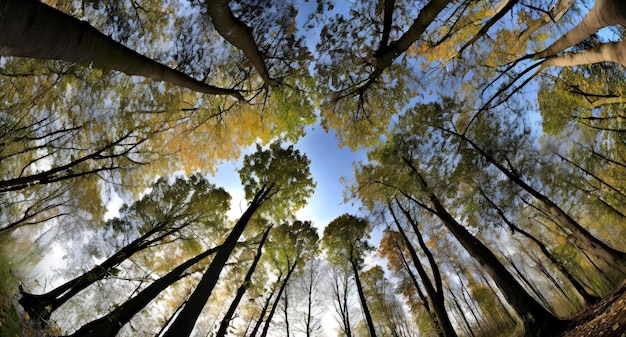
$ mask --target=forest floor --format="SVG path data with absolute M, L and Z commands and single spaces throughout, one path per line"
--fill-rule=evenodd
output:
M 568 329 L 559 337 L 626 337 L 626 280 L 618 287 L 608 294 L 599 302 L 592 306 L 590 306 L 580 312 L 573 317 Z

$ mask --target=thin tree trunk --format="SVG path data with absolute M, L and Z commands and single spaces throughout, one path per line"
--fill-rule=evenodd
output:
M 409 276 L 417 292 L 419 297 L 422 302 L 422 304 L 427 312 L 433 320 L 436 319 L 432 310 L 429 303 L 428 299 L 419 286 L 416 277 L 411 269 L 401 248 L 397 242 L 396 246 L 399 251 L 405 270 Z
M 508 218 L 504 213 L 486 194 L 479 186 L 479 190 L 481 194 L 494 208 L 499 215 L 511 230 L 513 233 L 518 232 L 533 242 L 539 247 L 541 251 L 557 268 L 570 282 L 581 297 L 583 301 L 583 305 L 593 304 L 600 300 L 600 297 L 588 292 L 584 286 L 569 272 L 563 263 L 556 258 L 539 239 L 529 233 L 513 223 Z
M 131 320 L 133 316 L 147 305 L 163 291 L 184 276 L 184 272 L 189 268 L 210 255 L 222 250 L 222 245 L 208 250 L 184 262 L 162 277 L 152 283 L 147 287 L 141 291 L 134 297 L 119 306 L 113 311 L 106 315 L 83 326 L 69 337 L 106 337 L 115 336 L 122 327 Z
M 341 319 L 341 328 L 347 337 L 352 337 L 351 327 L 350 322 L 350 317 L 348 307 L 348 278 L 345 274 L 340 276 L 345 276 L 341 280 L 335 269 L 333 276 L 333 289 L 336 303 L 337 303 L 335 308 Z M 339 281 L 343 281 L 342 285 Z M 339 289 L 342 287 L 344 289 Z
M 298 259 L 296 259 L 294 263 L 288 270 L 287 274 L 280 287 L 278 293 L 269 313 L 262 331 L 261 337 L 266 337 L 269 329 L 270 324 L 279 302 L 282 295 L 283 294 L 288 282 L 298 263 Z
M 353 257 L 352 259 L 351 257 L 350 262 L 354 276 L 360 301 L 362 308 L 363 313 L 365 317 L 369 332 L 370 337 L 376 337 L 376 333 L 370 310 L 369 310 L 360 279 L 357 264 Z
M 469 332 L 470 336 L 474 337 L 476 336 L 473 330 L 471 325 L 465 316 L 462 308 L 459 302 L 457 297 L 451 289 L 448 289 L 454 302 L 458 312 L 466 326 L 468 332 Z
M 422 281 L 422 283 L 431 302 L 436 319 L 436 324 L 439 330 L 440 336 L 452 337 L 457 336 L 453 328 L 445 307 L 445 301 L 444 297 L 441 277 L 436 264 L 434 264 L 433 275 L 436 286 L 433 285 L 425 269 L 421 263 L 418 256 L 409 239 L 398 221 L 394 212 L 390 205 L 387 206 L 403 239 L 413 261 L 415 267 Z M 416 231 L 421 246 L 423 242 L 420 231 Z M 407 213 L 405 213 L 406 218 L 411 216 Z M 397 206 L 401 205 L 396 199 Z M 434 261 L 430 262 L 432 268 Z M 422 248 L 424 251 L 425 245 Z
M 190 335 L 197 320 L 219 279 L 220 274 L 235 247 L 237 242 L 255 211 L 262 205 L 268 194 L 273 190 L 273 185 L 268 187 L 263 187 L 258 191 L 250 205 L 233 228 L 231 232 L 225 240 L 220 250 L 204 274 L 185 306 L 166 332 L 162 337 L 178 337 Z
M 378 51 L 374 61 L 374 70 L 370 75 L 368 81 L 358 88 L 359 93 L 367 90 L 393 62 L 393 61 L 407 50 L 414 43 L 418 40 L 428 27 L 436 18 L 439 14 L 453 0 L 431 0 L 423 7 L 417 17 L 407 31 L 397 40 L 393 42 L 383 49 Z
M 258 320 L 257 321 L 254 327 L 249 336 L 252 337 L 256 337 L 259 329 L 261 325 L 264 320 L 265 315 L 270 305 L 271 300 L 273 296 L 276 291 L 275 287 L 269 295 L 263 307 Z M 282 273 L 279 277 L 277 282 L 280 282 L 282 278 Z
M 244 281 L 238 289 L 235 297 L 231 303 L 225 315 L 220 324 L 218 331 L 215 336 L 218 337 L 222 337 L 226 335 L 228 327 L 232 319 L 239 304 L 251 282 L 252 276 L 261 257 L 262 253 L 262 249 L 267 237 L 269 232 L 272 227 L 270 226 L 263 234 L 253 261 L 247 273 L 244 278 Z
M 168 67 L 134 51 L 113 40 L 87 23 L 35 0 L 4 0 L 0 7 L 0 55 L 5 55 L 43 59 L 61 60 L 107 70 L 117 70 L 130 75 L 137 75 L 146 77 L 156 81 L 162 81 L 203 93 L 219 95 L 230 95 L 240 100 L 244 99 L 237 90 L 220 88 L 196 80 L 181 72 Z
M 480 309 L 472 299 L 472 297 L 464 283 L 461 276 L 458 271 L 455 270 L 457 274 L 458 279 L 461 286 L 461 295 L 471 314 L 474 318 L 476 324 L 481 331 L 484 336 L 485 331 L 477 314 L 477 311 L 480 311 Z M 483 316 L 485 315 L 480 315 Z
M 310 337 L 312 332 L 312 319 L 313 293 L 314 285 L 315 281 L 314 277 L 315 277 L 313 269 L 310 269 L 309 282 L 307 289 L 307 308 L 305 322 L 305 332 L 307 337 Z
M 459 49 L 458 54 L 460 57 L 464 50 L 470 46 L 483 36 L 487 34 L 488 30 L 507 13 L 512 10 L 515 5 L 520 1 L 518 0 L 508 0 L 506 4 L 500 7 L 494 16 L 489 20 L 487 22 L 478 32 Z
M 288 299 L 288 293 L 285 293 L 283 297 L 284 301 L 283 302 L 283 311 L 285 323 L 285 327 L 286 337 L 290 337 L 290 330 L 288 312 L 289 302 Z

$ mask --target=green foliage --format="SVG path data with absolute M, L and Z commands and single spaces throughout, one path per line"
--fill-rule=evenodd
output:
M 295 211 L 305 206 L 308 198 L 313 194 L 316 184 L 313 180 L 309 168 L 310 160 L 291 145 L 286 148 L 282 148 L 281 141 L 273 142 L 265 151 L 259 144 L 255 153 L 244 156 L 243 165 L 238 171 L 243 185 L 246 198 L 251 200 L 262 187 L 270 189 L 267 200 L 261 207 L 260 212 L 267 215 L 277 221 L 292 218 Z
M 297 263 L 299 272 L 304 268 L 304 263 L 314 257 L 318 252 L 318 246 L 319 236 L 316 229 L 310 221 L 295 221 L 291 223 L 284 223 L 273 228 L 270 233 L 270 236 L 265 253 L 272 261 L 276 268 L 284 274 Z
M 326 252 L 328 259 L 332 264 L 349 268 L 351 263 L 356 264 L 357 268 L 361 268 L 363 264 L 365 255 L 374 248 L 367 241 L 370 237 L 371 227 L 366 219 L 357 217 L 349 214 L 343 214 L 332 221 L 325 227 L 322 239 L 322 246 Z

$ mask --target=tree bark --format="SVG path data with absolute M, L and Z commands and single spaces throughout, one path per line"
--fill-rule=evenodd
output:
M 178 337 L 190 335 L 197 320 L 219 279 L 220 274 L 235 247 L 237 242 L 247 225 L 252 216 L 263 203 L 268 194 L 272 191 L 273 186 L 267 187 L 263 186 L 256 194 L 250 205 L 233 228 L 228 236 L 223 243 L 222 247 L 213 260 L 193 292 L 190 296 L 187 303 L 178 316 L 172 323 L 169 329 L 164 333 L 163 337 Z
M 237 90 L 220 88 L 198 81 L 179 71 L 170 68 L 132 50 L 113 40 L 89 24 L 35 0 L 5 0 L 0 7 L 0 55 L 5 55 L 43 59 L 61 60 L 107 70 L 116 70 L 131 75 L 137 75 L 146 77 L 156 81 L 162 81 L 203 93 L 218 95 L 230 95 L 242 101 L 242 96 Z
M 231 303 L 228 310 L 225 315 L 220 324 L 218 331 L 215 336 L 218 337 L 222 337 L 226 335 L 228 327 L 236 310 L 238 305 L 243 297 L 251 281 L 252 276 L 261 257 L 262 253 L 262 249 L 267 237 L 269 232 L 272 227 L 270 226 L 264 233 L 257 249 L 257 251 L 253 261 L 246 275 L 242 284 L 238 289 L 235 297 Z
M 626 67 L 626 41 L 617 41 L 619 42 L 601 43 L 588 50 L 575 53 L 566 53 L 562 55 L 547 58 L 542 65 L 546 66 L 571 67 L 578 65 L 591 64 L 602 62 L 614 62 Z

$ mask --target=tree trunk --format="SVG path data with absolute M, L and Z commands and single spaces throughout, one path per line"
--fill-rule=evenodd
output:
M 449 293 L 450 293 L 458 312 L 466 326 L 467 330 L 471 337 L 476 337 L 476 336 L 471 325 L 467 319 L 464 314 L 464 311 L 461 306 L 457 297 L 451 289 L 449 289 Z
M 488 30 L 513 8 L 520 0 L 508 0 L 507 3 L 502 6 L 499 6 L 495 15 L 490 19 L 487 22 L 471 39 L 464 43 L 464 45 L 458 50 L 458 55 L 461 56 L 464 50 L 470 46 L 483 36 L 487 34 Z
M 20 297 L 19 302 L 32 319 L 40 323 L 42 327 L 47 325 L 47 322 L 54 311 L 78 293 L 98 281 L 107 277 L 114 268 L 136 253 L 146 248 L 151 244 L 159 241 L 165 237 L 181 229 L 182 227 L 175 228 L 162 233 L 154 238 L 148 239 L 154 234 L 165 228 L 168 223 L 160 223 L 146 233 L 118 251 L 99 265 L 77 277 L 67 282 L 44 294 L 33 294 L 25 292 L 20 285 Z
M 357 91 L 363 92 L 375 82 L 376 82 L 385 69 L 392 65 L 394 60 L 402 54 L 414 43 L 418 40 L 428 27 L 436 18 L 439 14 L 453 0 L 431 0 L 423 7 L 417 17 L 407 31 L 397 40 L 388 45 L 386 48 L 378 50 L 375 56 L 374 63 L 374 69 L 367 82 L 362 85 Z
M 288 307 L 289 309 L 288 300 L 288 295 L 286 292 L 283 297 L 284 301 L 283 302 L 283 311 L 285 323 L 285 327 L 286 337 L 290 337 L 290 327 L 289 322 Z
M 445 303 L 441 285 L 441 279 L 438 271 L 433 271 L 434 276 L 437 284 L 437 290 L 433 285 L 426 271 L 420 261 L 418 256 L 409 239 L 397 219 L 390 205 L 388 207 L 391 214 L 410 254 L 414 265 L 421 279 L 427 295 L 430 299 L 436 320 L 436 326 L 438 327 L 440 336 L 451 337 L 456 336 L 445 307 Z M 421 235 L 418 231 L 416 235 L 420 236 Z
M 544 66 L 572 67 L 577 65 L 592 64 L 602 62 L 614 62 L 626 67 L 626 41 L 617 41 L 619 42 L 601 43 L 588 50 L 574 53 L 566 53 L 562 55 L 547 58 L 542 65 Z
M 466 142 L 484 158 L 488 162 L 495 166 L 499 170 L 510 180 L 532 196 L 545 206 L 553 217 L 562 225 L 566 228 L 595 255 L 611 266 L 624 273 L 626 270 L 626 253 L 613 248 L 598 239 L 579 224 L 555 203 L 549 198 L 538 191 L 528 184 L 512 169 L 508 169 L 500 163 L 492 156 L 487 153 L 473 141 L 463 135 L 447 129 L 441 129 L 444 131 L 461 138 L 462 140 Z
M 268 188 L 264 187 L 259 190 L 252 201 L 250 205 L 233 228 L 231 232 L 225 240 L 220 250 L 206 271 L 190 297 L 187 303 L 178 316 L 172 323 L 170 327 L 162 337 L 177 337 L 190 335 L 197 320 L 219 279 L 220 274 L 235 247 L 237 242 L 255 211 L 262 205 L 266 197 L 272 190 L 272 185 Z
M 376 333 L 374 324 L 371 315 L 370 311 L 368 307 L 360 279 L 356 262 L 352 257 L 350 262 L 354 276 L 360 301 L 362 308 L 367 324 L 370 336 L 371 337 L 376 337 Z
M 113 311 L 106 315 L 83 326 L 69 337 L 106 337 L 115 336 L 122 327 L 131 320 L 133 316 L 147 305 L 163 291 L 184 276 L 184 272 L 189 268 L 210 255 L 222 250 L 222 246 L 218 246 L 202 253 L 178 266 L 162 277 L 152 283 L 147 287 L 141 291 L 134 297 L 119 306 Z
M 137 75 L 146 77 L 156 81 L 162 81 L 203 93 L 219 95 L 230 95 L 240 100 L 244 99 L 237 90 L 220 88 L 198 81 L 179 71 L 170 68 L 132 50 L 113 40 L 87 23 L 35 0 L 5 0 L 0 7 L 0 55 L 5 55 L 43 59 L 61 60 L 107 70 L 117 70 L 130 75 Z
M 252 331 L 249 336 L 252 337 L 256 337 L 261 325 L 264 320 L 265 315 L 270 305 L 271 300 L 273 296 L 276 291 L 275 287 L 269 295 L 263 307 L 258 320 L 257 321 Z M 279 275 L 278 282 L 282 279 L 282 275 L 283 274 Z
M 426 210 L 434 213 L 443 223 L 470 255 L 479 262 L 481 266 L 489 274 L 503 294 L 507 301 L 518 314 L 523 323 L 527 336 L 550 336 L 561 331 L 565 327 L 566 321 L 561 320 L 547 310 L 531 296 L 526 291 L 504 266 L 490 249 L 463 227 L 446 209 L 432 191 L 422 176 L 408 159 L 404 157 L 402 158 L 416 176 L 419 184 L 424 191 L 428 191 L 429 198 L 434 208 Z
M 582 41 L 600 29 L 609 26 L 620 24 L 626 27 L 626 4 L 621 0 L 597 0 L 592 8 L 585 16 L 582 21 L 566 33 L 559 39 L 543 51 L 537 54 L 535 58 L 544 58 L 553 56 L 574 45 Z
M 276 298 L 269 313 L 262 331 L 261 337 L 266 337 L 269 329 L 270 324 L 279 302 L 282 295 L 283 294 L 288 282 L 298 263 L 298 259 L 296 259 L 293 265 L 289 268 L 285 278 L 282 283 L 280 287 Z
M 350 318 L 348 307 L 348 278 L 347 274 L 342 275 L 336 275 L 339 274 L 335 271 L 333 275 L 333 288 L 335 299 L 337 304 L 335 308 L 339 315 L 341 319 L 341 328 L 347 337 L 352 337 L 352 333 L 351 329 Z M 344 277 L 340 280 L 340 276 Z M 343 281 L 342 285 L 339 283 Z
M 250 284 L 253 274 L 262 254 L 262 248 L 265 242 L 269 232 L 272 227 L 270 226 L 264 233 L 257 249 L 257 251 L 253 261 L 246 275 L 242 284 L 238 289 L 235 297 L 231 303 L 228 310 L 225 315 L 220 324 L 218 331 L 215 336 L 218 337 L 222 337 L 226 335 L 228 327 L 236 310 L 238 305 Z
M 206 1 L 205 5 L 210 16 L 213 24 L 218 33 L 231 44 L 243 52 L 245 56 L 257 71 L 265 83 L 268 85 L 272 83 L 263 57 L 251 33 L 252 29 L 235 17 L 229 7 L 230 0 L 213 0 Z

